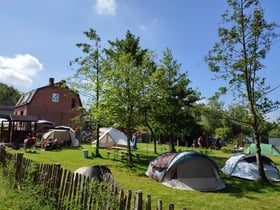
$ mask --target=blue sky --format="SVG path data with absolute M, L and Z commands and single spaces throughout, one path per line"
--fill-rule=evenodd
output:
M 198 89 L 205 98 L 212 96 L 217 89 L 224 83 L 220 80 L 212 80 L 214 74 L 210 72 L 208 67 L 203 58 L 218 39 L 217 34 L 217 29 L 221 20 L 221 15 L 227 8 L 226 0 L 176 0 L 172 1 L 162 0 L 0 0 L 0 23 L 1 27 L 0 40 L 0 82 L 13 86 L 23 92 L 47 85 L 49 77 L 54 77 L 56 82 L 65 79 L 74 73 L 69 66 L 69 62 L 82 54 L 75 44 L 81 42 L 89 42 L 82 33 L 90 28 L 95 29 L 102 39 L 102 43 L 105 48 L 108 40 L 121 39 L 125 37 L 126 30 L 130 30 L 135 36 L 139 36 L 141 46 L 155 51 L 160 59 L 163 50 L 167 47 L 171 49 L 176 60 L 182 64 L 181 71 L 187 71 L 193 88 Z M 267 68 L 264 72 L 268 83 L 273 87 L 280 85 L 279 79 L 280 73 L 280 40 L 274 43 L 265 63 Z M 280 25 L 280 17 L 279 12 L 280 0 L 266 0 L 262 4 L 268 21 L 274 21 Z M 274 99 L 279 100 L 280 89 L 276 89 L 270 96 Z M 220 98 L 228 104 L 233 103 L 230 95 Z M 278 111 L 271 114 L 271 118 L 279 117 Z

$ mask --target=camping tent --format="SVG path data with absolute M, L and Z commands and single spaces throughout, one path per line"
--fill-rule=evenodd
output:
M 56 129 L 51 129 L 47 132 L 43 134 L 42 138 L 46 139 L 47 140 L 54 139 L 52 140 L 57 139 L 59 144 L 62 146 L 68 146 L 77 147 L 79 146 L 79 142 L 75 137 L 75 132 L 73 129 L 59 128 L 54 128 Z
M 124 133 L 117 129 L 113 128 L 101 128 L 100 131 L 101 135 L 99 139 L 99 147 L 102 148 L 107 148 L 113 146 L 127 147 L 127 137 Z
M 226 161 L 225 166 L 221 169 L 224 174 L 232 176 L 250 180 L 256 180 L 259 178 L 258 167 L 256 162 L 256 158 L 255 154 L 235 154 Z M 274 163 L 271 159 L 267 157 L 262 155 L 262 160 L 264 168 L 265 173 L 268 179 L 272 181 L 280 181 L 280 176 L 279 171 Z
M 271 155 L 280 156 L 280 151 L 272 144 L 265 144 L 261 143 L 260 145 L 261 149 L 261 154 L 266 155 Z M 243 152 L 246 154 L 256 153 L 256 145 L 253 143 L 249 145 L 249 147 Z
M 217 166 L 215 162 L 208 156 L 204 154 L 198 152 L 192 151 L 185 151 L 177 153 L 165 153 L 157 157 L 152 161 L 151 161 L 145 174 L 150 177 L 155 179 L 167 186 L 172 188 L 184 190 L 211 191 L 221 190 L 226 187 L 219 177 L 219 171 Z
M 81 167 L 75 170 L 74 175 L 79 174 L 84 176 L 88 178 L 89 178 L 89 180 L 95 179 L 100 182 L 105 181 L 111 182 L 112 184 L 116 184 L 116 182 L 113 177 L 111 171 L 107 166 L 101 165 L 96 165 L 92 167 Z

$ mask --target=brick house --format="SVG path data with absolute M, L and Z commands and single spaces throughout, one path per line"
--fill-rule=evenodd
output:
M 67 87 L 65 81 L 61 81 L 57 83 L 54 83 L 54 78 L 49 78 L 49 84 L 45 86 L 39 88 L 23 94 L 20 98 L 16 104 L 14 108 L 14 115 L 31 116 L 36 116 L 38 120 L 45 120 L 53 122 L 57 125 L 63 125 L 72 127 L 76 131 L 79 129 L 80 119 L 82 112 L 82 104 L 79 95 Z

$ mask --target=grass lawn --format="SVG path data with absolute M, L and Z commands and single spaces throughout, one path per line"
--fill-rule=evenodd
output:
M 226 186 L 224 190 L 216 192 L 207 192 L 186 191 L 171 189 L 148 177 L 144 174 L 150 161 L 159 154 L 168 151 L 168 145 L 158 145 L 157 150 L 158 154 L 153 153 L 153 144 L 138 143 L 138 150 L 133 152 L 140 155 L 138 160 L 134 155 L 134 167 L 128 167 L 125 161 L 121 161 L 119 157 L 113 160 L 113 150 L 107 160 L 107 154 L 108 150 L 104 149 L 99 149 L 103 158 L 92 158 L 92 153 L 96 150 L 89 144 L 82 144 L 81 147 L 73 149 L 69 148 L 65 148 L 57 151 L 42 151 L 38 148 L 36 153 L 25 153 L 24 156 L 29 159 L 44 163 L 60 163 L 62 168 L 73 171 L 82 166 L 105 165 L 110 168 L 114 177 L 124 191 L 131 190 L 133 193 L 138 190 L 142 190 L 145 201 L 147 195 L 151 195 L 152 199 L 152 206 L 154 210 L 158 200 L 162 199 L 164 210 L 171 203 L 175 204 L 175 209 L 179 210 L 184 207 L 188 209 L 205 209 L 210 210 L 227 209 L 243 209 L 270 209 L 280 209 L 280 203 L 278 199 L 280 196 L 280 183 L 274 183 L 269 186 L 263 186 L 259 183 L 226 176 L 220 171 L 220 175 Z M 222 168 L 226 160 L 232 155 L 229 148 L 221 150 L 199 150 L 214 158 L 220 168 Z M 279 168 L 280 164 L 280 157 L 270 156 Z M 23 152 L 23 149 L 15 150 L 7 147 L 7 151 L 12 153 Z M 88 148 L 89 154 L 88 158 L 83 158 L 83 150 Z M 189 150 L 193 148 L 178 147 L 178 150 Z

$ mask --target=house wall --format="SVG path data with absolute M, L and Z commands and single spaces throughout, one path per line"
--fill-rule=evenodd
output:
M 19 115 L 26 115 L 35 116 L 39 119 L 43 119 L 51 121 L 56 123 L 56 125 L 66 125 L 71 127 L 77 130 L 78 124 L 72 121 L 72 117 L 73 118 L 80 115 L 81 111 L 80 107 L 82 106 L 78 95 L 77 95 L 72 92 L 67 88 L 54 85 L 50 85 L 42 88 L 37 89 L 32 99 L 29 104 L 19 106 L 14 108 L 14 114 Z

